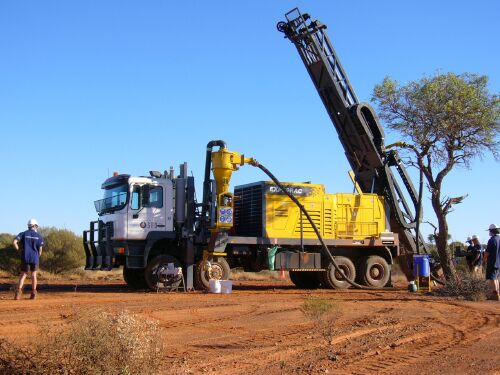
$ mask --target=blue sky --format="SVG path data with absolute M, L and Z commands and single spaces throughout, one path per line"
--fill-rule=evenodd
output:
M 490 91 L 500 93 L 498 26 L 500 2 L 494 1 L 315 1 L 183 1 L 6 1 L 0 2 L 0 124 L 3 144 L 0 150 L 1 196 L 0 232 L 16 233 L 24 229 L 27 219 L 35 216 L 42 225 L 66 228 L 80 234 L 96 216 L 92 202 L 101 197 L 100 184 L 114 171 L 144 176 L 150 170 L 164 170 L 186 161 L 198 182 L 200 196 L 206 143 L 213 139 L 224 139 L 231 149 L 256 158 L 284 181 L 310 181 L 325 184 L 329 192 L 352 191 L 347 172 L 349 168 L 333 127 L 295 49 L 275 28 L 286 12 L 296 6 L 328 25 L 328 33 L 360 100 L 369 101 L 373 87 L 388 75 L 404 83 L 438 71 L 455 73 L 472 72 L 490 76 Z M 500 222 L 496 205 L 499 184 L 498 163 L 489 157 L 473 162 L 471 170 L 457 169 L 445 182 L 445 193 L 451 196 L 470 194 L 449 216 L 450 232 L 458 241 L 475 232 L 485 241 L 488 224 Z M 232 185 L 267 179 L 258 169 L 244 167 L 233 176 Z M 435 221 L 430 206 L 426 204 L 425 219 Z M 397 135 L 388 133 L 388 141 L 398 140 Z

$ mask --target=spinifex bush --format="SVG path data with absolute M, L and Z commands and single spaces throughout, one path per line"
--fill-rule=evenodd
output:
M 326 300 L 320 299 L 308 299 L 304 301 L 304 302 L 301 308 L 303 314 L 314 321 L 315 321 L 321 318 L 326 314 L 336 310 L 336 306 L 334 302 Z
M 166 369 L 162 368 L 165 350 L 157 321 L 140 318 L 126 311 L 115 314 L 99 311 L 93 311 L 91 315 L 87 314 L 71 323 L 67 329 L 47 329 L 37 338 L 38 342 L 29 346 L 21 347 L 10 343 L 5 340 L 0 340 L 0 373 L 11 374 L 146 374 L 160 373 Z
M 489 287 L 487 281 L 482 277 L 466 272 L 464 273 L 458 273 L 457 277 L 446 281 L 443 287 L 434 290 L 434 294 L 439 296 L 460 297 L 473 301 L 478 301 L 485 300 L 489 291 Z

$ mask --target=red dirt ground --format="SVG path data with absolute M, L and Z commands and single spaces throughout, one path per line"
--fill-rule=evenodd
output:
M 96 308 L 112 311 L 125 310 L 160 321 L 169 351 L 165 364 L 165 374 L 206 373 L 229 374 L 291 374 L 295 373 L 366 374 L 500 374 L 500 303 L 491 301 L 483 302 L 469 302 L 408 293 L 402 285 L 395 289 L 376 291 L 346 290 L 295 290 L 288 281 L 235 281 L 233 293 L 228 295 L 218 295 L 199 292 L 183 293 L 151 293 L 130 291 L 120 282 L 92 281 L 97 286 L 81 285 L 75 289 L 70 282 L 50 282 L 50 287 L 42 283 L 38 300 L 30 301 L 26 292 L 22 301 L 14 301 L 12 291 L 6 290 L 11 280 L 4 279 L 0 293 L 0 336 L 19 342 L 26 340 L 42 323 L 56 326 L 65 324 L 81 312 Z M 301 311 L 302 304 L 309 298 L 327 299 L 336 305 L 337 316 L 334 320 L 334 336 L 330 346 Z

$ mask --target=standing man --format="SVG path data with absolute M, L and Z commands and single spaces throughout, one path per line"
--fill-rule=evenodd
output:
M 500 272 L 500 227 L 492 223 L 489 227 L 489 234 L 491 237 L 488 241 L 484 256 L 484 263 L 486 263 L 486 279 L 489 280 L 492 288 L 492 295 L 488 299 L 496 300 L 500 300 L 499 280 L 498 279 Z
M 478 235 L 472 235 L 472 251 L 471 249 L 472 257 L 471 267 L 470 271 L 476 273 L 478 272 L 479 268 L 481 265 L 481 260 L 482 250 L 481 245 L 477 236 Z
M 15 300 L 21 299 L 22 289 L 27 273 L 30 272 L 32 285 L 31 299 L 35 299 L 37 294 L 37 272 L 39 265 L 39 260 L 42 253 L 43 239 L 41 235 L 37 233 L 38 227 L 39 227 L 38 222 L 34 219 L 30 219 L 28 222 L 28 230 L 24 232 L 19 233 L 13 242 L 13 247 L 18 251 L 20 250 L 19 243 L 22 247 L 21 256 L 21 272 L 18 284 L 15 293 Z

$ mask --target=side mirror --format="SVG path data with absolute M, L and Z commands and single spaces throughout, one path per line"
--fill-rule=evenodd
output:
M 150 185 L 143 185 L 141 189 L 142 191 L 141 195 L 142 199 L 142 203 L 141 201 L 143 207 L 148 205 L 150 201 Z

